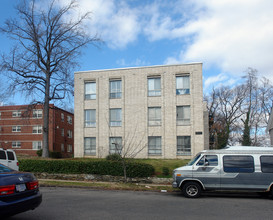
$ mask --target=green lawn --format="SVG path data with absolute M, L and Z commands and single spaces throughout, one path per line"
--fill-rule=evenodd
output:
M 135 161 L 145 163 L 152 165 L 155 169 L 155 172 L 156 176 L 161 177 L 171 177 L 172 173 L 172 171 L 176 168 L 186 165 L 189 161 L 190 160 L 172 159 L 134 159 Z M 164 176 L 163 173 L 163 168 L 165 167 L 169 169 L 169 174 L 168 176 Z

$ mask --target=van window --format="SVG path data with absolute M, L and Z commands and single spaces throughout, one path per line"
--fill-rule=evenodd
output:
M 237 172 L 244 173 L 250 173 L 254 172 L 254 158 L 251 156 L 224 156 L 223 159 L 224 172 L 239 173 Z
M 208 163 L 208 166 L 217 166 L 218 164 L 218 159 L 217 155 L 204 155 L 197 164 L 198 166 L 202 166 L 206 163 L 204 162 Z
M 6 159 L 6 156 L 5 151 L 1 150 L 0 151 L 0 159 Z
M 273 156 L 261 156 L 260 159 L 261 164 L 261 168 L 262 172 L 267 173 L 273 173 Z
M 15 158 L 13 152 L 7 151 L 8 160 L 15 160 Z

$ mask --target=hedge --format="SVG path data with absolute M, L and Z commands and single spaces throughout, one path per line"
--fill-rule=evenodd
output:
M 20 171 L 39 173 L 45 172 L 48 173 L 76 174 L 93 174 L 106 175 L 119 176 L 123 176 L 123 168 L 121 162 L 104 160 L 100 161 L 86 161 L 64 160 L 42 160 L 24 159 L 20 159 L 19 162 Z M 128 162 L 126 166 L 127 166 L 127 177 L 148 177 L 154 175 L 154 167 L 151 165 L 142 163 Z

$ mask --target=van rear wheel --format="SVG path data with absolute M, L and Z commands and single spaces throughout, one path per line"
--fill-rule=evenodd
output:
M 182 188 L 182 192 L 185 197 L 190 198 L 196 198 L 200 197 L 201 193 L 201 189 L 202 191 L 200 184 L 199 184 L 195 182 L 187 182 L 189 183 L 185 183 L 185 184 Z

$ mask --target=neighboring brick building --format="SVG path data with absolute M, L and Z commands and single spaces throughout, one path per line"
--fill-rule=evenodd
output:
M 208 115 L 203 101 L 202 78 L 202 63 L 194 63 L 196 64 L 172 65 L 130 68 L 79 72 L 75 73 L 75 140 L 74 144 L 75 148 L 75 157 L 105 157 L 110 153 L 114 153 L 117 147 L 123 147 L 123 152 L 132 151 L 136 152 L 143 148 L 136 156 L 138 158 L 190 158 L 200 151 L 208 147 Z
M 5 149 L 9 148 L 15 150 L 17 154 L 37 156 L 36 151 L 42 148 L 43 136 L 42 132 L 43 118 L 43 105 L 19 105 L 17 106 L 0 106 L 0 147 Z M 74 137 L 73 133 L 74 115 L 71 113 L 56 107 L 52 104 L 50 104 L 49 119 L 49 151 L 61 152 L 63 157 L 71 157 L 74 152 Z

